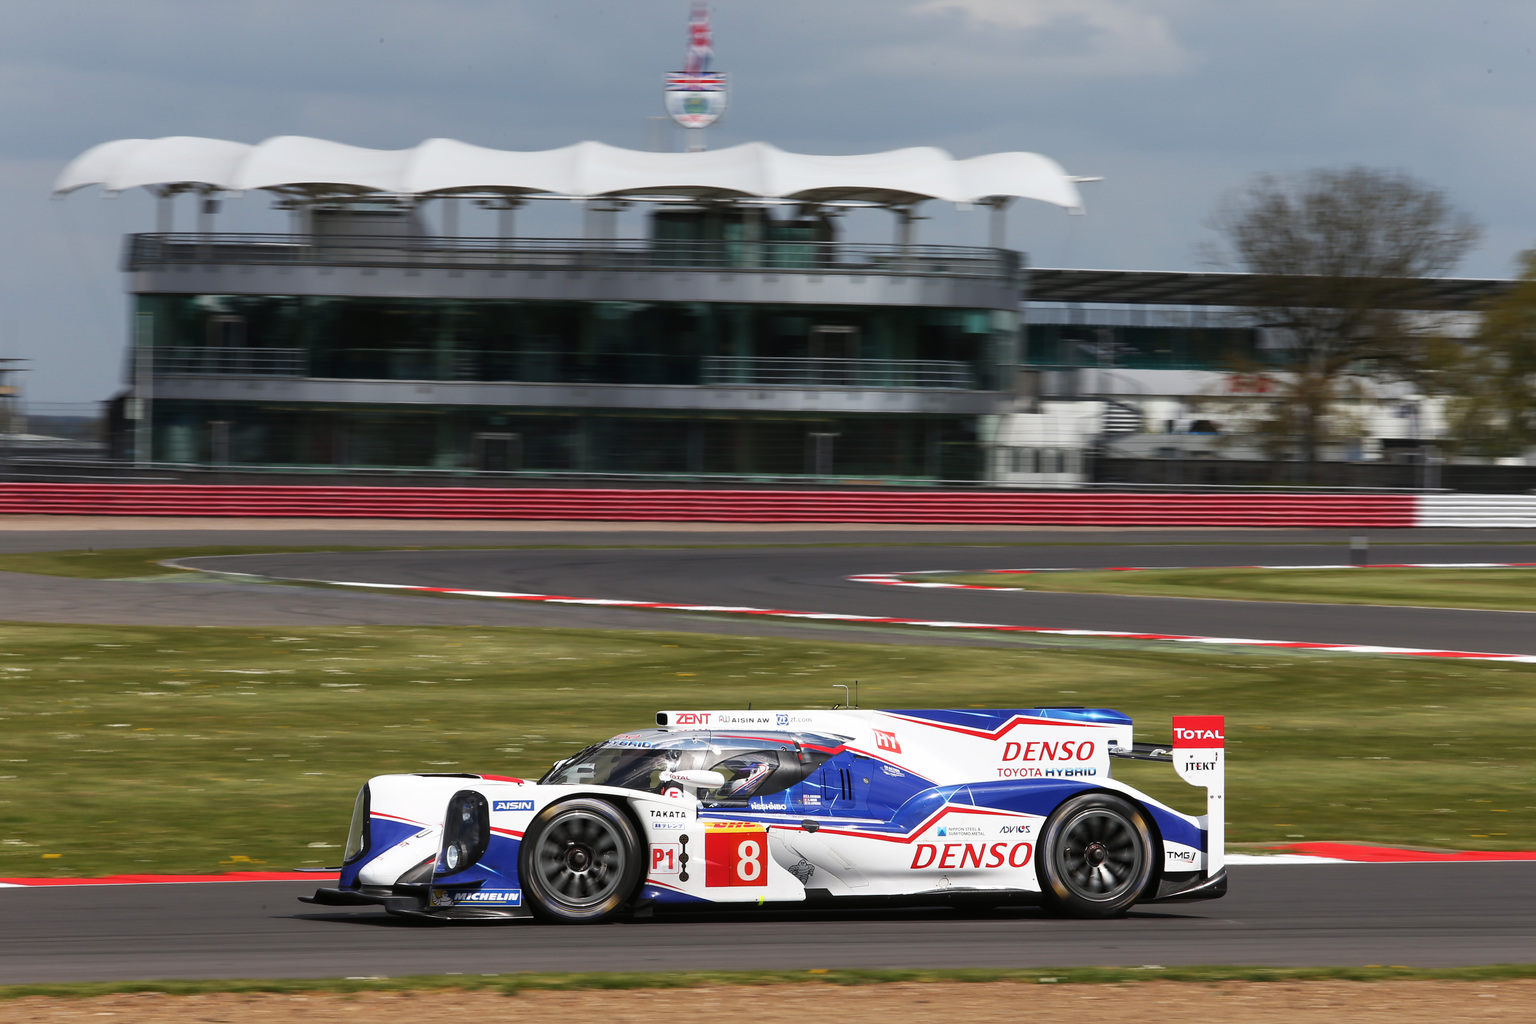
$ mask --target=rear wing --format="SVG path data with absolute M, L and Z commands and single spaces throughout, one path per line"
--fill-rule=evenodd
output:
M 1172 762 L 1179 776 L 1191 785 L 1205 788 L 1207 796 L 1207 812 L 1202 823 L 1206 832 L 1206 872 L 1213 877 L 1224 867 L 1225 824 L 1224 805 L 1225 789 L 1224 716 L 1175 716 L 1172 721 L 1173 745 L 1134 744 L 1131 748 L 1111 747 L 1111 757 L 1147 761 Z
M 1130 748 L 1115 746 L 1109 748 L 1110 757 L 1121 759 L 1169 763 L 1173 761 L 1172 747 L 1166 744 L 1162 745 L 1136 743 Z

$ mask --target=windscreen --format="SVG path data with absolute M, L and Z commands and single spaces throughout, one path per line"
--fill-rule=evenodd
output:
M 778 792 L 804 779 L 828 757 L 825 753 L 803 747 L 793 736 L 712 736 L 705 734 L 659 734 L 638 740 L 632 734 L 588 748 L 554 766 L 540 781 L 544 785 L 598 785 L 660 793 L 670 785 L 661 778 L 666 771 L 715 770 L 725 776 L 725 784 L 715 790 L 700 789 L 695 792 L 705 804 L 744 804 L 751 798 Z
M 670 768 L 678 767 L 677 761 L 669 761 L 663 752 L 649 751 L 641 752 L 630 749 L 596 748 L 584 752 L 571 760 L 556 767 L 542 781 L 546 784 L 560 785 L 587 784 L 659 792 L 662 785 L 660 774 Z

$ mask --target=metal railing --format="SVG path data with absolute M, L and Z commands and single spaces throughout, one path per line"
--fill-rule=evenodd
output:
M 156 374 L 208 376 L 229 375 L 299 378 L 307 375 L 307 358 L 304 349 L 288 348 L 165 347 L 155 349 L 153 363 Z
M 446 375 L 436 371 L 437 353 L 430 350 L 380 350 L 349 350 L 316 369 L 318 376 L 397 380 L 475 380 L 508 382 L 669 384 L 693 383 L 692 366 L 698 365 L 697 383 L 706 386 L 779 386 L 975 390 L 971 366 L 959 361 L 709 356 L 696 365 L 690 358 L 639 353 L 613 359 L 608 368 L 619 372 L 568 378 L 558 373 L 533 374 L 513 372 L 515 367 L 488 367 L 505 372 L 467 372 L 481 367 L 465 365 Z M 307 351 L 297 348 L 165 347 L 154 349 L 154 372 L 159 375 L 198 376 L 226 375 L 295 378 L 311 376 Z M 462 351 L 453 354 L 462 361 L 498 354 Z M 358 357 L 382 357 L 371 362 Z
M 707 385 L 842 387 L 972 390 L 975 386 L 972 371 L 967 363 L 952 361 L 889 360 L 877 359 L 738 357 L 713 356 L 704 358 L 700 383 Z
M 1019 256 L 1010 250 L 975 247 L 838 242 L 444 237 L 305 234 L 143 233 L 128 236 L 123 265 L 129 272 L 176 264 L 277 265 L 504 270 L 665 270 L 686 269 L 827 274 L 954 277 L 992 280 L 1009 285 L 1019 282 Z

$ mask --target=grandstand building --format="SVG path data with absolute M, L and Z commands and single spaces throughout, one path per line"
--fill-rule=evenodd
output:
M 1045 156 L 1010 152 L 960 161 L 932 148 L 848 157 L 802 156 L 757 143 L 712 152 L 642 153 L 590 143 L 539 153 L 493 151 L 442 139 L 388 153 L 287 136 L 253 146 L 209 139 L 118 140 L 87 151 L 62 172 L 55 190 L 148 188 L 161 197 L 158 230 L 127 237 L 124 260 L 133 307 L 127 385 L 119 405 L 119 451 L 144 464 L 336 473 L 342 471 L 736 480 L 828 479 L 882 483 L 988 482 L 1016 486 L 1073 486 L 1087 479 L 1089 453 L 1148 458 L 1242 457 L 1229 428 L 1265 399 L 1260 369 L 1275 341 L 1235 317 L 1247 297 L 1244 275 L 1028 270 L 1025 255 L 1003 247 L 1005 210 L 1017 198 L 1078 209 L 1077 180 Z M 914 233 L 918 206 L 933 200 L 979 208 L 993 220 L 990 247 L 921 245 Z M 1413 397 L 1383 391 L 1371 407 L 1371 442 L 1335 458 L 1382 458 L 1391 441 L 1433 432 L 1432 408 L 1403 413 Z M 235 234 L 214 230 L 221 196 L 264 192 L 288 221 L 282 232 Z M 537 201 L 580 205 L 585 229 L 579 238 L 518 235 L 518 213 Z M 1441 314 L 1474 308 L 1503 282 L 1426 281 L 1418 307 Z M 867 244 L 842 237 L 843 214 L 866 207 L 890 212 L 893 241 Z M 175 232 L 171 216 L 179 195 L 198 203 L 198 231 Z M 494 235 L 461 233 L 461 213 L 495 211 Z
M 756 144 L 708 153 L 638 153 L 590 143 L 546 153 L 502 153 L 437 139 L 410 151 L 384 153 L 289 137 L 251 146 L 204 139 L 123 140 L 92 149 L 64 170 L 58 192 L 98 183 L 110 191 L 149 186 L 168 204 L 191 192 L 208 212 L 197 232 L 158 231 L 129 237 L 124 259 L 134 306 L 127 412 L 141 462 L 506 472 L 764 477 L 837 475 L 892 480 L 978 479 L 985 476 L 984 427 L 1016 406 L 1022 276 L 1019 254 L 1000 248 L 922 245 L 913 240 L 914 208 L 927 199 L 991 206 L 997 218 L 1015 197 L 1077 206 L 1074 181 L 1049 159 L 1020 152 L 960 161 L 934 149 L 857 157 L 804 157 Z M 210 229 L 217 194 L 265 189 L 293 218 L 289 233 L 234 235 Z M 578 238 L 516 237 L 513 211 L 537 199 L 583 203 L 587 230 Z M 896 232 L 891 244 L 858 244 L 839 238 L 838 214 L 870 205 L 892 211 Z M 498 237 L 464 237 L 456 229 L 460 204 L 473 202 L 499 209 Z M 616 238 L 615 218 L 634 207 L 645 220 L 642 238 Z M 422 217 L 428 200 L 438 205 L 436 231 Z

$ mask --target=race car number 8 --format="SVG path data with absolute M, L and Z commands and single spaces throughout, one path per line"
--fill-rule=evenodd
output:
M 760 831 L 720 832 L 711 831 L 706 836 L 706 887 L 752 886 L 766 886 L 766 834 Z
M 759 844 L 755 841 L 747 841 L 740 844 L 737 849 L 739 857 L 736 869 L 737 877 L 745 881 L 753 881 L 758 878 L 762 870 L 760 860 L 761 850 Z

